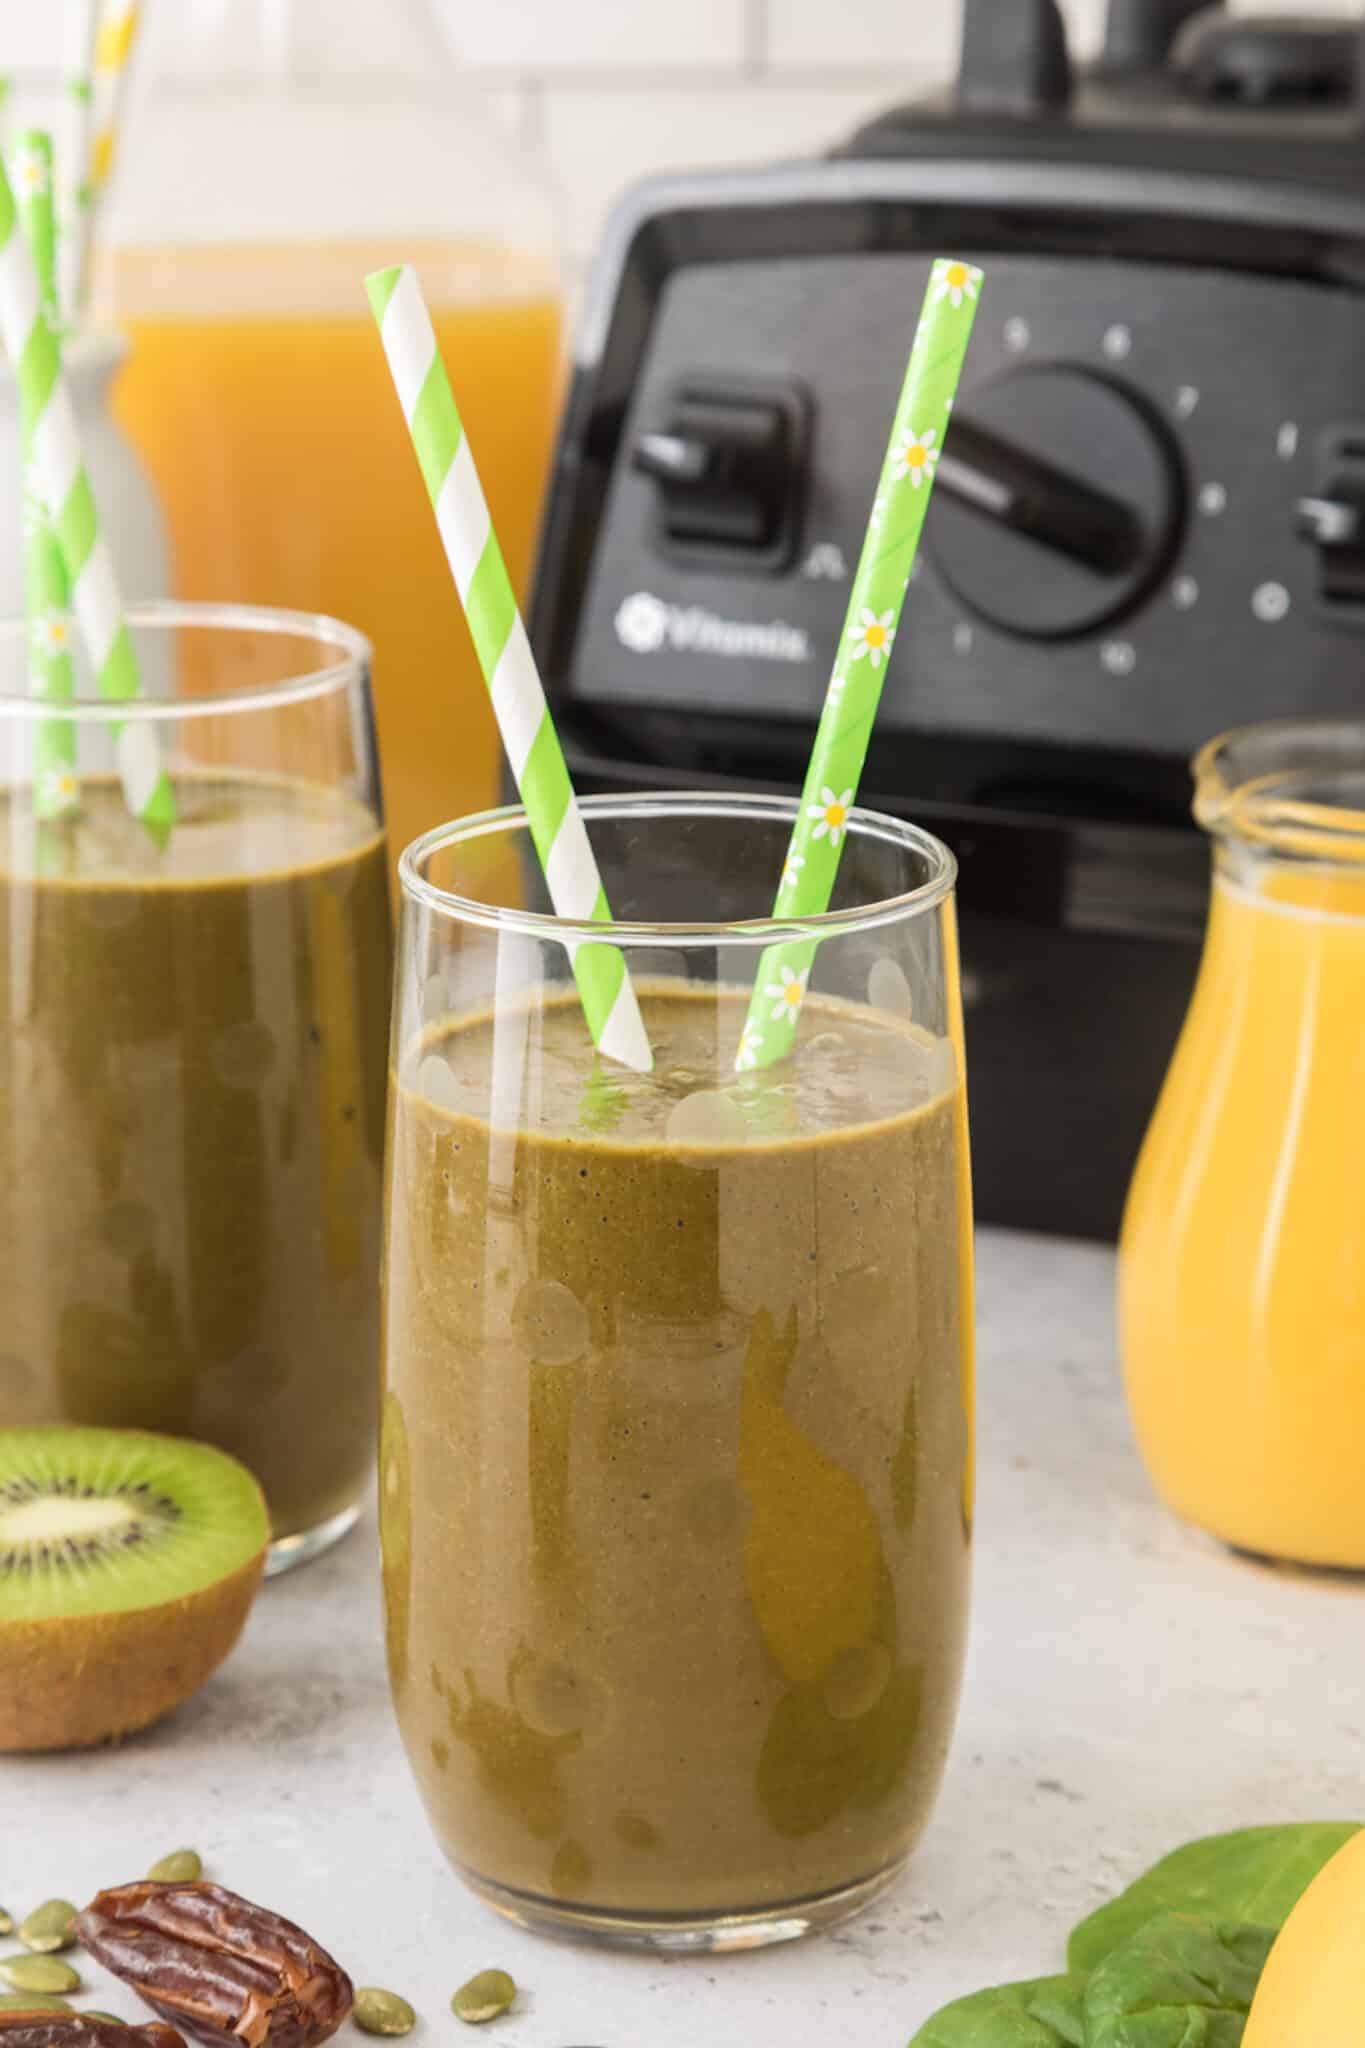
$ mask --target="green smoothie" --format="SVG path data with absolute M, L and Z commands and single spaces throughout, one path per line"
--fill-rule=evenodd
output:
M 750 1913 L 871 1882 L 904 1857 L 926 1818 L 945 1759 L 958 1688 L 967 1604 L 971 1374 L 969 1209 L 963 1101 L 953 1048 L 882 1012 L 812 997 L 794 1059 L 740 1078 L 726 1070 L 745 1012 L 744 992 L 648 981 L 639 986 L 658 1071 L 636 1076 L 596 1060 L 572 997 L 516 1014 L 433 1025 L 393 1083 L 381 1488 L 391 1675 L 404 1738 L 444 1849 L 477 1884 L 630 1917 Z
M 263 1481 L 277 1537 L 308 1530 L 355 1502 L 372 1459 L 380 1204 L 390 956 L 384 835 L 368 807 L 320 786 L 264 777 L 205 773 L 178 778 L 179 823 L 164 851 L 128 815 L 115 786 L 87 783 L 74 821 L 40 826 L 0 799 L 0 1305 L 0 1424 L 61 1419 L 190 1433 L 237 1453 Z

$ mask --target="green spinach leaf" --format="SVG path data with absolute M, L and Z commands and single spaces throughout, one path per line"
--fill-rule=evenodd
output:
M 1058 1976 L 997 1986 L 957 2000 L 940 2009 L 916 2034 L 909 2048 L 1083 2048 L 1084 2038 L 1081 2011 L 1081 1984 L 1072 1978 Z
M 1170 1853 L 1114 1900 L 1090 1915 L 1072 1931 L 1066 1960 L 1072 1973 L 1087 1974 L 1159 1913 L 1184 1912 L 1217 1921 L 1250 1923 L 1278 1929 L 1304 1890 L 1338 1848 L 1359 1830 L 1357 1823 L 1306 1823 L 1252 1828 L 1198 1839 Z
M 1085 2048 L 1238 2048 L 1254 1994 L 1276 1930 L 1238 1923 L 1214 1922 L 1174 1912 L 1156 1917 L 1100 1964 L 1086 1984 L 1083 2003 Z

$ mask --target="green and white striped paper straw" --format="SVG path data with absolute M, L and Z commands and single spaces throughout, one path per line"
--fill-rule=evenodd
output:
M 64 559 L 37 476 L 33 456 L 33 421 L 25 409 L 21 420 L 24 466 L 24 550 L 30 695 L 51 703 L 72 699 L 76 690 L 71 648 L 70 594 Z M 31 251 L 41 294 L 43 315 L 54 330 L 57 326 L 56 259 L 52 138 L 45 130 L 27 130 L 20 139 L 12 160 L 12 175 L 22 228 Z M 78 802 L 76 728 L 70 719 L 44 718 L 35 726 L 33 804 L 35 815 L 50 820 L 73 808 Z
M 555 912 L 560 918 L 609 922 L 611 915 L 544 692 L 415 270 L 406 264 L 369 275 L 366 286 L 386 356 L 434 512 Z M 601 1053 L 641 1072 L 653 1068 L 652 1054 L 621 949 L 607 942 L 578 942 L 569 952 L 590 1034 Z
M 774 919 L 815 916 L 829 907 L 850 811 L 856 797 L 885 676 L 973 323 L 983 273 L 958 259 L 935 260 L 890 436 L 774 908 Z M 810 937 L 772 944 L 762 955 L 735 1063 L 740 1070 L 768 1065 L 786 1055 L 793 1042 L 818 942 Z
M 70 332 L 80 321 L 83 274 L 92 191 L 90 166 L 93 83 L 98 15 L 97 0 L 63 0 L 63 42 L 62 65 L 63 115 L 59 136 L 58 162 L 59 278 L 58 298 L 63 323 Z
M 62 372 L 58 340 L 44 315 L 34 264 L 19 223 L 9 175 L 0 161 L 0 339 L 15 371 L 23 416 L 33 421 L 32 444 L 36 476 L 61 546 L 77 618 L 100 694 L 112 701 L 129 701 L 141 695 L 141 680 L 133 642 L 125 622 L 109 551 L 101 534 L 92 488 L 81 456 L 72 405 Z M 130 720 L 114 727 L 116 757 L 125 799 L 131 811 L 157 836 L 164 838 L 175 820 L 174 793 L 162 763 L 156 734 L 149 720 Z

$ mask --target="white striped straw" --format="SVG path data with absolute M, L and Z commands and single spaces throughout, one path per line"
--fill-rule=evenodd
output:
M 468 623 L 555 912 L 572 921 L 609 921 L 611 914 L 548 706 L 416 273 L 409 265 L 377 272 L 365 280 L 386 356 Z M 568 948 L 589 1031 L 601 1052 L 640 1072 L 652 1069 L 652 1053 L 621 949 L 607 942 L 580 941 Z

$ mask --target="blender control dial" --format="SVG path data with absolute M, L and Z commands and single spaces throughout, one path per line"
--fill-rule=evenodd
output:
M 1169 432 L 1139 396 L 1112 378 L 1075 364 L 1015 367 L 963 396 L 950 426 L 938 470 L 938 495 L 925 540 L 947 584 L 967 611 L 1003 632 L 1039 640 L 1075 638 L 1102 628 L 1132 609 L 1166 570 L 1178 545 L 1185 512 L 1179 455 Z

